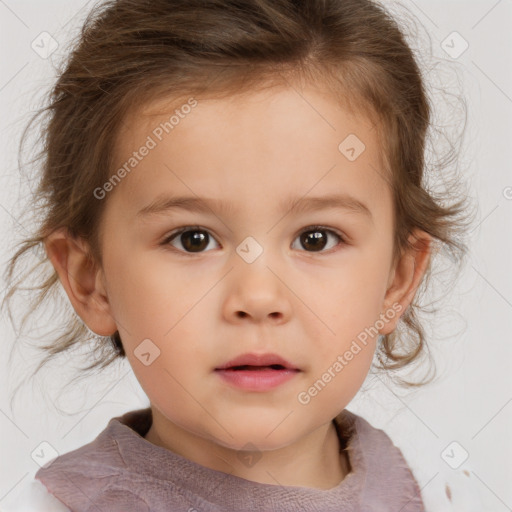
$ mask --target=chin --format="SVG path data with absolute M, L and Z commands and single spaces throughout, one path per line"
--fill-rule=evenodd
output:
M 227 428 L 229 434 L 223 431 L 220 435 L 215 437 L 215 441 L 220 445 L 233 450 L 250 450 L 250 444 L 260 451 L 265 451 L 276 450 L 287 446 L 296 441 L 298 432 L 292 429 L 291 423 L 286 426 L 278 426 L 280 421 L 274 422 L 249 422 L 245 421 L 237 424 L 230 424 Z

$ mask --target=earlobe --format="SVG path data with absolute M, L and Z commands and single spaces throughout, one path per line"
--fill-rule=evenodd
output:
M 105 288 L 103 272 L 93 260 L 89 248 L 84 240 L 72 236 L 64 227 L 50 234 L 45 241 L 45 248 L 49 259 L 54 267 L 74 309 L 90 330 L 99 335 L 108 336 L 114 333 L 117 329 L 111 310 Z
M 421 230 L 417 230 L 410 235 L 409 240 L 413 247 L 403 253 L 391 273 L 391 282 L 387 290 L 384 303 L 385 312 L 391 308 L 395 311 L 399 311 L 399 314 L 393 317 L 379 332 L 382 335 L 390 334 L 396 327 L 400 318 L 404 313 L 411 303 L 420 285 L 428 267 L 431 251 L 431 245 L 432 239 L 430 235 Z

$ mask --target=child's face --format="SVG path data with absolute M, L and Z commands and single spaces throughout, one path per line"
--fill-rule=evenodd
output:
M 223 446 L 238 449 L 249 442 L 263 450 L 287 446 L 331 421 L 352 400 L 368 373 L 377 338 L 360 334 L 376 325 L 382 334 L 391 331 L 399 316 L 386 292 L 396 275 L 392 265 L 393 235 L 392 194 L 383 176 L 376 130 L 364 116 L 351 116 L 329 96 L 308 88 L 300 94 L 291 88 L 224 100 L 201 100 L 195 107 L 182 109 L 178 124 L 167 134 L 156 129 L 182 105 L 174 105 L 167 115 L 146 115 L 161 103 L 126 119 L 117 150 L 116 170 L 137 153 L 137 165 L 108 193 L 102 235 L 104 281 L 110 307 L 132 368 L 154 407 L 161 413 L 154 420 L 167 423 Z M 277 354 L 299 371 L 274 373 L 283 379 L 272 387 L 270 371 L 244 370 L 238 384 L 224 377 L 235 374 L 216 370 L 238 356 L 246 354 Z M 139 212 L 153 202 L 184 196 L 191 198 L 189 206 L 209 199 L 211 209 L 176 208 L 146 215 Z M 331 206 L 312 208 L 313 200 L 331 196 L 362 202 L 368 209 Z M 163 243 L 178 228 L 197 225 L 196 232 Z M 361 154 L 353 136 L 340 151 L 339 145 L 352 133 L 367 147 Z M 305 208 L 291 212 L 290 203 L 299 199 Z M 347 242 L 336 238 L 337 231 Z

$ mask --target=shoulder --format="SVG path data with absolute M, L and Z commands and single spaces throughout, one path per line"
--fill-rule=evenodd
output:
M 24 484 L 11 496 L 5 500 L 0 507 L 0 512 L 72 512 L 65 505 L 48 491 L 42 482 L 33 478 Z
M 335 420 L 338 426 L 341 436 L 348 444 L 348 448 L 356 458 L 366 462 L 365 467 L 370 462 L 376 462 L 383 457 L 391 456 L 393 461 L 400 462 L 405 462 L 402 452 L 393 442 L 385 431 L 372 425 L 364 418 L 348 410 L 344 410 Z
M 352 450 L 353 454 L 364 461 L 369 471 L 370 463 L 373 464 L 383 461 L 384 456 L 387 460 L 387 466 L 391 462 L 399 463 L 397 465 L 407 465 L 401 450 L 394 444 L 392 440 L 385 431 L 372 425 L 365 419 L 345 409 L 336 419 L 338 423 L 341 433 L 349 443 L 348 446 Z
M 360 478 L 362 483 L 361 498 L 369 510 L 374 510 L 371 506 L 381 503 L 395 503 L 402 512 L 423 511 L 424 507 L 419 486 L 402 452 L 393 442 L 386 432 L 371 425 L 368 421 L 352 412 L 344 410 L 336 419 L 341 435 L 346 440 L 349 457 L 353 472 Z M 380 510 L 377 506 L 376 510 Z
M 123 504 L 128 508 L 118 508 L 125 511 L 139 499 L 132 491 L 134 479 L 140 479 L 139 470 L 141 460 L 139 447 L 142 442 L 147 443 L 141 436 L 151 418 L 149 414 L 150 408 L 130 412 L 120 417 L 112 418 L 104 430 L 100 432 L 94 440 L 73 450 L 58 456 L 39 469 L 35 476 L 48 490 L 53 495 L 74 510 L 89 510 L 92 501 L 96 506 L 96 500 L 110 500 L 109 503 Z M 138 510 L 146 510 L 142 501 Z

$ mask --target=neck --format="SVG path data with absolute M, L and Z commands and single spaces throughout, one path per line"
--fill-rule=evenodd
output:
M 158 416 L 159 412 L 153 409 L 153 424 L 144 438 L 151 443 L 165 448 L 206 467 L 259 483 L 289 486 L 299 486 L 322 489 L 330 489 L 339 484 L 351 470 L 346 452 L 339 453 L 340 446 L 337 432 L 333 422 L 325 424 L 298 441 L 280 449 L 262 452 L 256 451 L 241 451 L 230 449 L 193 434 L 168 421 L 164 423 L 155 422 L 155 412 Z M 165 424 L 165 429 L 158 428 Z

